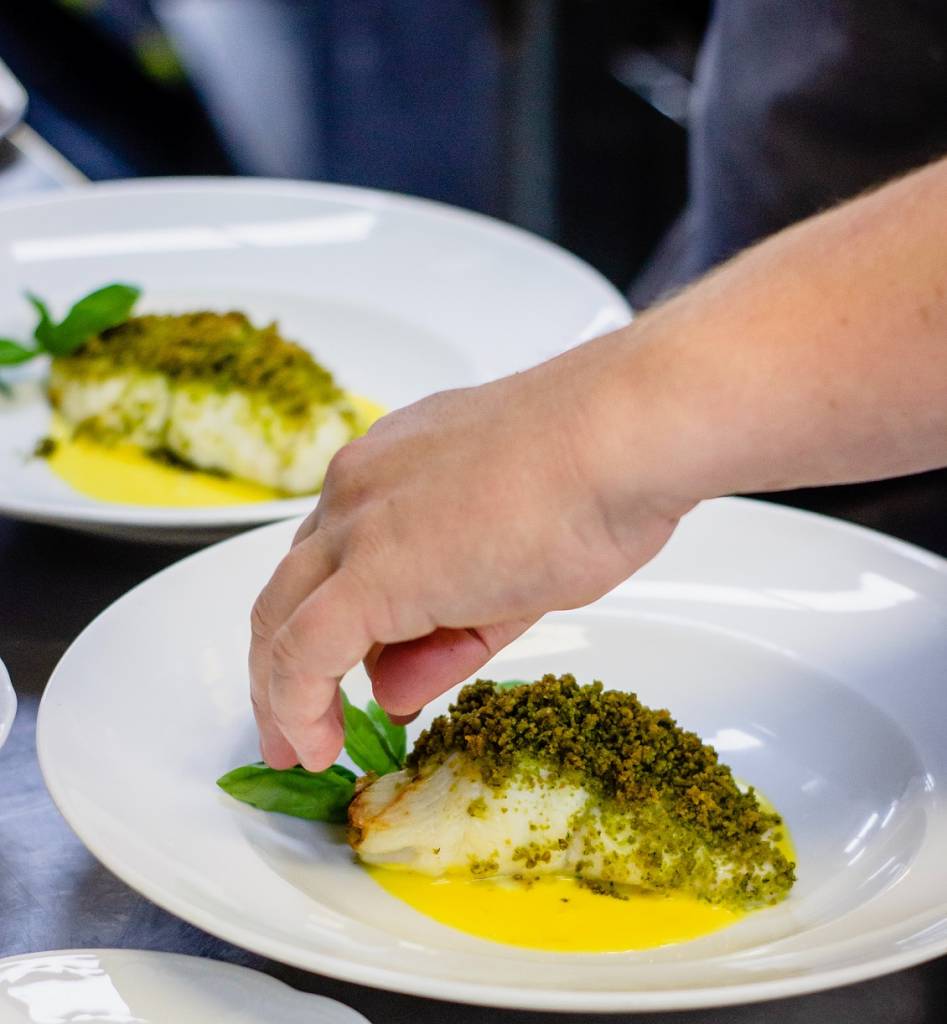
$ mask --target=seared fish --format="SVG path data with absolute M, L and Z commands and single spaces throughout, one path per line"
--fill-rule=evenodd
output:
M 197 468 L 249 480 L 289 494 L 309 493 L 320 489 L 331 456 L 358 433 L 356 412 L 333 378 L 301 347 L 280 337 L 275 324 L 257 330 L 242 313 L 197 313 L 174 316 L 138 316 L 87 341 L 73 355 L 53 359 L 49 392 L 52 403 L 70 428 L 104 444 L 126 442 Z
M 743 794 L 711 749 L 675 725 L 666 713 L 644 708 L 633 695 L 603 691 L 599 685 L 579 687 L 571 677 L 549 678 L 503 691 L 484 681 L 463 689 L 457 703 L 420 738 L 406 770 L 364 781 L 349 810 L 350 842 L 363 862 L 404 868 L 434 876 L 457 873 L 528 878 L 548 873 L 573 875 L 593 885 L 687 892 L 704 899 L 747 907 L 776 902 L 785 897 L 794 880 L 793 866 L 779 846 L 782 834 L 779 816 L 763 811 L 752 791 Z M 602 741 L 614 743 L 611 752 L 601 750 Z

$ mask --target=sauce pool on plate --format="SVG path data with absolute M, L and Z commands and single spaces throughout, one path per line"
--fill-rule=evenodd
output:
M 147 506 L 176 507 L 219 506 L 278 500 L 286 496 L 275 490 L 247 481 L 165 464 L 151 457 L 141 449 L 127 444 L 108 446 L 80 437 L 72 437 L 60 419 L 54 416 L 49 433 L 56 446 L 46 460 L 50 470 L 79 493 L 104 502 Z M 376 403 L 356 395 L 348 395 L 357 412 L 362 433 L 386 411 Z
M 705 901 L 686 894 L 663 894 L 628 888 L 619 897 L 594 891 L 573 877 L 545 876 L 529 883 L 497 878 L 476 879 L 466 875 L 450 875 L 438 878 L 390 867 L 366 866 L 366 870 L 385 891 L 438 922 L 474 936 L 503 944 L 564 953 L 603 953 L 642 950 L 693 940 L 731 926 L 752 912 Z M 796 861 L 794 846 L 784 826 L 778 846 L 789 859 Z M 773 805 L 757 791 L 759 804 L 766 812 L 774 812 Z
M 434 878 L 396 869 L 371 867 L 368 872 L 384 890 L 430 918 L 474 936 L 510 945 L 567 953 L 641 950 L 691 940 L 731 925 L 746 915 L 741 912 L 683 895 L 632 893 L 626 899 L 598 894 L 567 877 L 549 876 L 527 885 L 511 880 L 475 879 L 464 876 Z

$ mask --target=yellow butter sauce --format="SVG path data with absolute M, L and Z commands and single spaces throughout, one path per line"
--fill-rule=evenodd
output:
M 377 884 L 415 909 L 441 923 L 478 937 L 511 945 L 561 952 L 613 952 L 645 949 L 694 939 L 733 924 L 743 916 L 740 912 L 703 902 L 689 896 L 633 893 L 626 900 L 595 894 L 569 877 L 546 876 L 528 886 L 511 880 L 473 879 L 463 876 L 431 878 L 412 872 L 373 867 L 368 869 Z
M 509 879 L 476 879 L 463 875 L 435 878 L 391 867 L 367 867 L 368 872 L 383 889 L 426 916 L 471 935 L 504 944 L 565 953 L 597 953 L 641 950 L 692 940 L 729 926 L 745 917 L 747 912 L 711 904 L 683 894 L 659 894 L 629 889 L 625 900 L 594 893 L 571 877 L 547 876 L 528 885 Z M 785 828 L 779 846 L 790 859 L 795 860 L 795 853 Z M 772 812 L 772 806 L 757 793 L 762 808 Z
M 55 415 L 50 426 L 50 436 L 56 442 L 55 449 L 47 460 L 51 471 L 80 493 L 104 502 L 160 507 L 199 507 L 232 505 L 275 500 L 286 496 L 270 488 L 247 481 L 165 465 L 151 458 L 141 449 L 131 445 L 106 446 L 80 437 L 71 437 L 68 427 Z M 359 396 L 349 395 L 359 417 L 361 431 L 365 430 L 386 412 L 380 405 Z

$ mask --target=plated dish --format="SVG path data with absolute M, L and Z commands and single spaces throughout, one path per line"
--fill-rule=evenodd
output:
M 345 752 L 363 773 L 359 778 L 340 763 L 316 774 L 297 767 L 278 771 L 258 762 L 234 770 L 217 781 L 222 790 L 251 806 L 312 821 L 348 822 L 347 839 L 358 860 L 384 889 L 424 913 L 463 932 L 503 943 L 558 952 L 627 952 L 698 938 L 787 898 L 795 880 L 794 852 L 781 817 L 750 787 L 740 787 L 712 747 L 678 725 L 667 711 L 646 708 L 633 693 L 604 689 L 600 681 L 581 686 L 572 675 L 548 675 L 532 682 L 479 680 L 464 687 L 446 713 L 435 718 L 407 752 L 406 734 L 371 700 L 363 712 L 344 697 Z
M 42 296 L 57 324 L 78 297 L 113 283 L 131 283 L 143 291 L 134 313 L 150 338 L 202 310 L 219 316 L 235 312 L 246 321 L 208 320 L 197 328 L 260 338 L 277 322 L 279 338 L 298 343 L 351 394 L 369 399 L 384 410 L 402 406 L 436 390 L 472 385 L 528 366 L 583 339 L 619 326 L 630 314 L 621 296 L 598 274 L 564 251 L 495 221 L 440 205 L 359 189 L 292 182 L 195 180 L 100 185 L 0 206 L 0 339 L 31 339 L 35 326 L 24 292 Z M 210 485 L 200 504 L 169 508 L 167 482 L 154 484 L 144 504 L 120 500 L 121 493 L 84 494 L 75 489 L 98 471 L 88 463 L 62 471 L 30 456 L 51 430 L 44 360 L 31 361 L 2 375 L 15 385 L 15 400 L 0 398 L 0 513 L 81 529 L 157 540 L 204 540 L 236 529 L 309 511 L 312 491 L 306 473 L 263 473 L 281 493 L 250 491 L 222 495 Z M 216 469 L 224 461 L 245 472 L 238 456 L 258 435 L 235 408 L 219 408 L 198 435 L 220 434 L 219 443 L 206 455 Z M 169 366 L 123 328 L 109 336 L 109 357 L 117 356 L 119 342 L 134 339 L 153 385 Z M 70 377 L 61 408 L 85 419 L 83 402 L 95 393 Z M 322 455 L 348 433 L 345 423 L 299 449 Z M 279 461 L 281 448 L 274 438 L 250 457 L 254 464 Z M 132 457 L 124 468 L 129 477 L 144 470 Z M 208 415 L 205 399 L 188 411 Z M 97 352 L 97 374 L 103 372 L 104 349 Z M 181 415 L 168 424 L 178 439 Z
M 182 507 L 248 503 L 319 493 L 332 456 L 345 444 L 364 433 L 384 411 L 372 401 L 346 392 L 306 348 L 282 336 L 277 322 L 257 326 L 241 311 L 196 310 L 175 314 L 136 314 L 141 288 L 112 282 L 79 299 L 58 323 L 46 302 L 30 292 L 27 297 L 39 316 L 30 339 L 0 339 L 0 372 L 41 359 L 50 362 L 45 394 L 53 411 L 49 433 L 37 443 L 33 455 L 79 493 L 105 502 Z M 15 403 L 18 389 L 0 376 L 7 398 Z
M 0 748 L 4 744 L 11 730 L 17 707 L 17 699 L 8 673 L 2 661 L 0 661 Z
M 125 596 L 80 635 L 55 672 L 40 708 L 37 751 L 50 792 L 78 835 L 111 870 L 159 904 L 214 934 L 287 963 L 358 982 L 438 998 L 515 1007 L 586 1012 L 673 1009 L 773 998 L 853 982 L 947 952 L 947 883 L 942 868 L 947 818 L 936 794 L 947 781 L 942 725 L 947 713 L 941 670 L 947 656 L 947 569 L 943 560 L 881 536 L 818 517 L 748 501 L 724 500 L 702 506 L 686 518 L 668 548 L 639 575 L 588 609 L 551 615 L 494 659 L 482 674 L 500 680 L 538 680 L 549 669 L 634 690 L 647 707 L 672 707 L 679 724 L 711 743 L 738 778 L 756 785 L 783 817 L 795 848 L 797 880 L 787 898 L 688 941 L 614 952 L 556 951 L 474 934 L 468 920 L 440 921 L 356 863 L 343 826 L 303 820 L 242 805 L 216 787 L 213 780 L 257 757 L 256 737 L 247 705 L 247 610 L 293 535 L 293 522 L 255 531 L 182 561 Z M 407 732 L 406 749 L 449 708 L 457 693 L 439 699 Z M 353 707 L 364 708 L 371 695 L 366 677 L 353 671 L 344 684 Z
M 112 1022 L 165 1021 L 180 1024 L 267 1024 L 276 1020 L 290 1024 L 369 1024 L 361 1014 L 329 998 L 301 993 L 259 972 L 210 959 L 158 952 L 117 949 L 90 949 L 36 953 L 0 960 L 0 1018 L 9 1024 L 63 1021 Z

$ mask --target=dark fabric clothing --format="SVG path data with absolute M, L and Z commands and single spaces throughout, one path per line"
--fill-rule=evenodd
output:
M 686 211 L 631 292 L 632 303 L 640 307 L 684 284 L 759 239 L 849 197 L 947 153 L 947 0 L 717 0 L 699 61 L 693 97 L 689 151 L 689 203 Z M 820 489 L 779 496 L 780 500 L 851 519 L 895 534 L 924 536 L 929 546 L 947 554 L 947 470 L 875 484 Z
M 686 278 L 692 277 L 758 239 L 863 190 L 947 153 L 947 1 L 933 0 L 718 0 L 700 61 L 694 100 L 690 172 L 694 235 L 679 272 Z
M 637 305 L 645 305 L 663 293 L 690 280 L 755 241 L 835 203 L 947 153 L 947 0 L 717 0 L 698 64 L 690 121 L 688 209 L 656 262 L 631 293 Z

